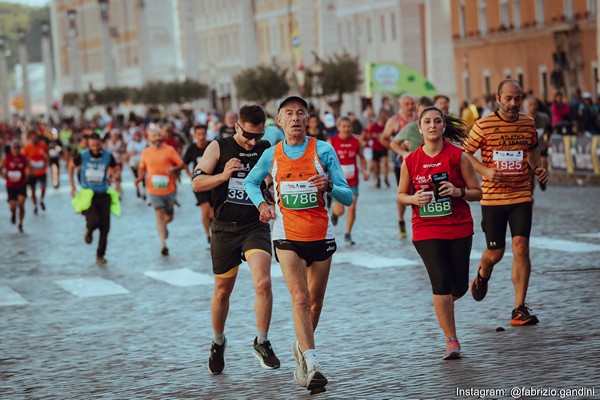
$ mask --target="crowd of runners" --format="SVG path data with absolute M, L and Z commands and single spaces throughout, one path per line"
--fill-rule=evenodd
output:
M 56 125 L 39 123 L 28 126 L 3 126 L 0 172 L 5 180 L 11 222 L 23 233 L 27 197 L 31 199 L 34 214 L 50 212 L 45 203 L 48 180 L 55 189 L 61 185 L 60 168 L 67 168 L 74 209 L 85 216 L 84 242 L 90 244 L 98 230 L 97 264 L 105 265 L 111 214 L 120 215 L 120 202 L 123 198 L 122 181 L 130 178 L 140 205 L 154 208 L 161 255 L 168 256 L 168 227 L 179 205 L 177 197 L 194 193 L 198 209 L 198 233 L 211 255 L 214 278 L 212 305 L 213 338 L 208 365 L 211 374 L 221 374 L 225 368 L 225 328 L 230 298 L 241 261 L 248 261 L 254 286 L 257 333 L 251 346 L 262 368 L 275 369 L 281 365 L 268 338 L 273 301 L 270 273 L 272 255 L 279 261 L 291 298 L 295 337 L 291 348 L 297 365 L 294 374 L 297 384 L 314 392 L 323 391 L 328 382 L 317 358 L 314 332 L 321 316 L 332 257 L 337 248 L 333 227 L 345 217 L 344 245 L 355 246 L 361 239 L 351 231 L 358 214 L 359 182 L 363 191 L 397 186 L 398 238 L 406 241 L 408 225 L 412 225 L 411 237 L 430 277 L 435 314 L 446 339 L 443 359 L 461 358 L 453 303 L 469 291 L 469 261 L 474 227 L 468 202 L 480 201 L 486 246 L 470 288 L 473 298 L 479 302 L 485 298 L 494 266 L 502 260 L 506 247 L 506 228 L 510 227 L 514 258 L 512 274 L 516 298 L 509 323 L 515 326 L 538 324 L 538 318 L 524 304 L 530 277 L 529 237 L 532 220 L 533 187 L 536 180 L 543 190 L 548 179 L 546 142 L 552 128 L 550 117 L 540 112 L 536 98 L 525 94 L 517 81 L 505 80 L 499 83 L 493 108 L 472 119 L 450 114 L 449 97 L 415 98 L 407 94 L 399 96 L 397 111 L 386 101 L 377 115 L 370 106 L 359 117 L 352 113 L 336 118 L 328 112 L 322 119 L 302 97 L 290 96 L 279 103 L 275 116 L 269 117 L 259 105 L 245 105 L 238 112 L 228 111 L 221 123 L 216 116 L 202 112 L 195 116 L 165 120 L 146 118 L 115 118 L 103 124 L 96 121 Z M 181 186 L 182 173 L 192 180 L 192 188 Z M 406 221 L 406 207 L 412 211 L 411 224 Z M 391 164 L 395 175 L 387 172 Z

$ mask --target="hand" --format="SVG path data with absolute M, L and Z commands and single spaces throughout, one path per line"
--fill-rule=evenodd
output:
M 369 173 L 365 171 L 363 174 L 363 178 L 366 182 L 369 178 Z
M 413 204 L 417 205 L 418 206 L 424 206 L 428 204 L 432 201 L 433 197 L 433 192 L 430 191 L 426 193 L 424 189 L 421 189 L 418 191 L 412 196 L 414 200 Z
M 460 189 L 456 188 L 453 184 L 447 181 L 445 181 L 440 184 L 438 194 L 443 197 L 447 196 L 454 197 L 460 197 L 461 194 Z
M 270 206 L 265 203 L 261 203 L 259 207 L 259 220 L 264 223 L 268 223 L 270 220 L 274 220 L 276 217 L 274 209 Z
M 548 170 L 542 167 L 537 167 L 534 171 L 535 174 L 539 182 L 542 183 L 542 184 L 547 182 L 549 178 L 549 175 Z
M 74 198 L 76 194 L 76 190 L 73 186 L 73 188 L 71 188 L 71 196 Z
M 242 165 L 240 160 L 236 158 L 231 158 L 226 164 L 223 173 L 222 173 L 227 179 L 230 178 L 233 173 L 242 169 Z
M 497 170 L 493 168 L 487 168 L 484 174 L 483 175 L 493 182 L 501 182 L 503 177 L 503 173 L 501 170 Z
M 311 182 L 318 188 L 316 189 L 318 189 L 322 191 L 326 191 L 328 184 L 328 179 L 323 174 L 319 174 L 311 177 L 306 181 Z

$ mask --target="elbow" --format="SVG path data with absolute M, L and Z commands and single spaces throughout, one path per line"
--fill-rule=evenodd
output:
M 482 190 L 479 189 L 478 191 L 477 189 L 472 197 L 472 201 L 480 201 L 482 198 Z

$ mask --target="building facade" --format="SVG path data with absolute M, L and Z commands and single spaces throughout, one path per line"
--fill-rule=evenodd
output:
M 578 89 L 598 94 L 597 33 L 598 1 L 592 0 L 451 0 L 452 16 L 452 31 L 454 43 L 454 59 L 459 97 L 464 100 L 474 101 L 495 93 L 498 83 L 505 78 L 519 79 L 525 91 L 532 91 L 540 99 L 551 100 L 556 92 L 560 91 L 569 97 Z

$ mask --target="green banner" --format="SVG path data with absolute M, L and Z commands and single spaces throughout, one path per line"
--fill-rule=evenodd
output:
M 376 93 L 383 93 L 397 95 L 407 93 L 418 97 L 423 96 L 434 97 L 437 93 L 436 89 L 423 74 L 407 66 L 397 63 L 377 62 L 379 63 L 367 63 L 365 68 L 366 78 L 365 76 L 366 94 L 369 97 Z

